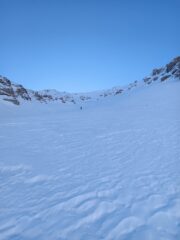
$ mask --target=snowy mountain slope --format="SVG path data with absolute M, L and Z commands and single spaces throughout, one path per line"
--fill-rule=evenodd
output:
M 173 76 L 170 81 L 159 81 L 155 84 L 140 87 L 135 91 L 129 91 L 125 94 L 109 97 L 97 102 L 87 102 L 82 111 L 74 104 L 70 105 L 62 104 L 23 104 L 18 108 L 11 104 L 0 104 L 1 117 L 0 122 L 0 218 L 0 240 L 85 240 L 97 240 L 101 239 L 114 240 L 175 240 L 180 239 L 180 96 L 180 81 Z M 158 73 L 159 79 L 163 77 Z
M 126 93 L 131 90 L 134 89 L 159 82 L 163 82 L 169 80 L 173 78 L 180 79 L 180 57 L 177 57 L 164 67 L 159 69 L 154 69 L 149 77 L 144 78 L 142 81 L 136 81 L 124 87 L 115 87 L 109 90 L 99 91 L 87 93 L 73 93 L 59 92 L 56 90 L 49 90 L 37 91 L 29 90 L 25 88 L 21 85 L 13 83 L 5 77 L 0 77 L 0 101 L 7 101 L 19 105 L 23 103 L 29 102 L 51 103 L 49 102 L 68 103 L 74 103 L 72 104 L 78 103 L 82 104 L 82 102 L 99 100 L 105 97 L 114 96 Z

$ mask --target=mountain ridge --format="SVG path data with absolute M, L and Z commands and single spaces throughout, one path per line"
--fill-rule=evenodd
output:
M 14 83 L 7 78 L 0 75 L 0 101 L 7 101 L 12 103 L 16 105 L 20 105 L 24 102 L 30 102 L 37 101 L 41 103 L 57 102 L 64 104 L 66 103 L 73 104 L 102 99 L 102 98 L 110 96 L 114 96 L 122 94 L 139 86 L 145 86 L 151 84 L 155 82 L 163 82 L 171 79 L 175 79 L 180 80 L 180 55 L 171 61 L 163 67 L 153 69 L 151 74 L 143 79 L 139 81 L 135 81 L 123 87 L 114 87 L 110 89 L 106 90 L 96 91 L 84 93 L 74 93 L 62 92 L 55 90 L 50 89 L 37 91 L 25 88 L 24 86 L 20 84 Z

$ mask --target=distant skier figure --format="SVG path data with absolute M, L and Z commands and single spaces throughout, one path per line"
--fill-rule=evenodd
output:
M 81 105 L 80 110 L 82 110 L 82 106 Z

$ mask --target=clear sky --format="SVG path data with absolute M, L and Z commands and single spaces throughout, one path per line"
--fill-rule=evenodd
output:
M 149 74 L 154 67 L 159 67 L 165 64 L 173 58 L 180 55 L 180 0 L 0 0 L 0 74 L 8 77 L 12 80 L 22 84 L 26 87 L 34 89 L 45 89 L 50 88 L 74 92 L 81 91 L 89 91 L 97 89 L 104 89 L 142 79 L 144 76 Z

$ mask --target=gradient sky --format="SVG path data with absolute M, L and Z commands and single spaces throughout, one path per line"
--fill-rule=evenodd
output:
M 135 80 L 139 80 L 149 74 L 154 67 L 159 67 L 167 63 L 173 58 L 180 55 L 180 0 L 0 0 L 0 55 L 0 74 L 7 77 L 13 81 L 22 84 L 26 87 L 34 89 L 45 89 L 50 88 L 74 92 L 81 91 L 87 91 L 110 88 L 114 86 L 126 84 Z

